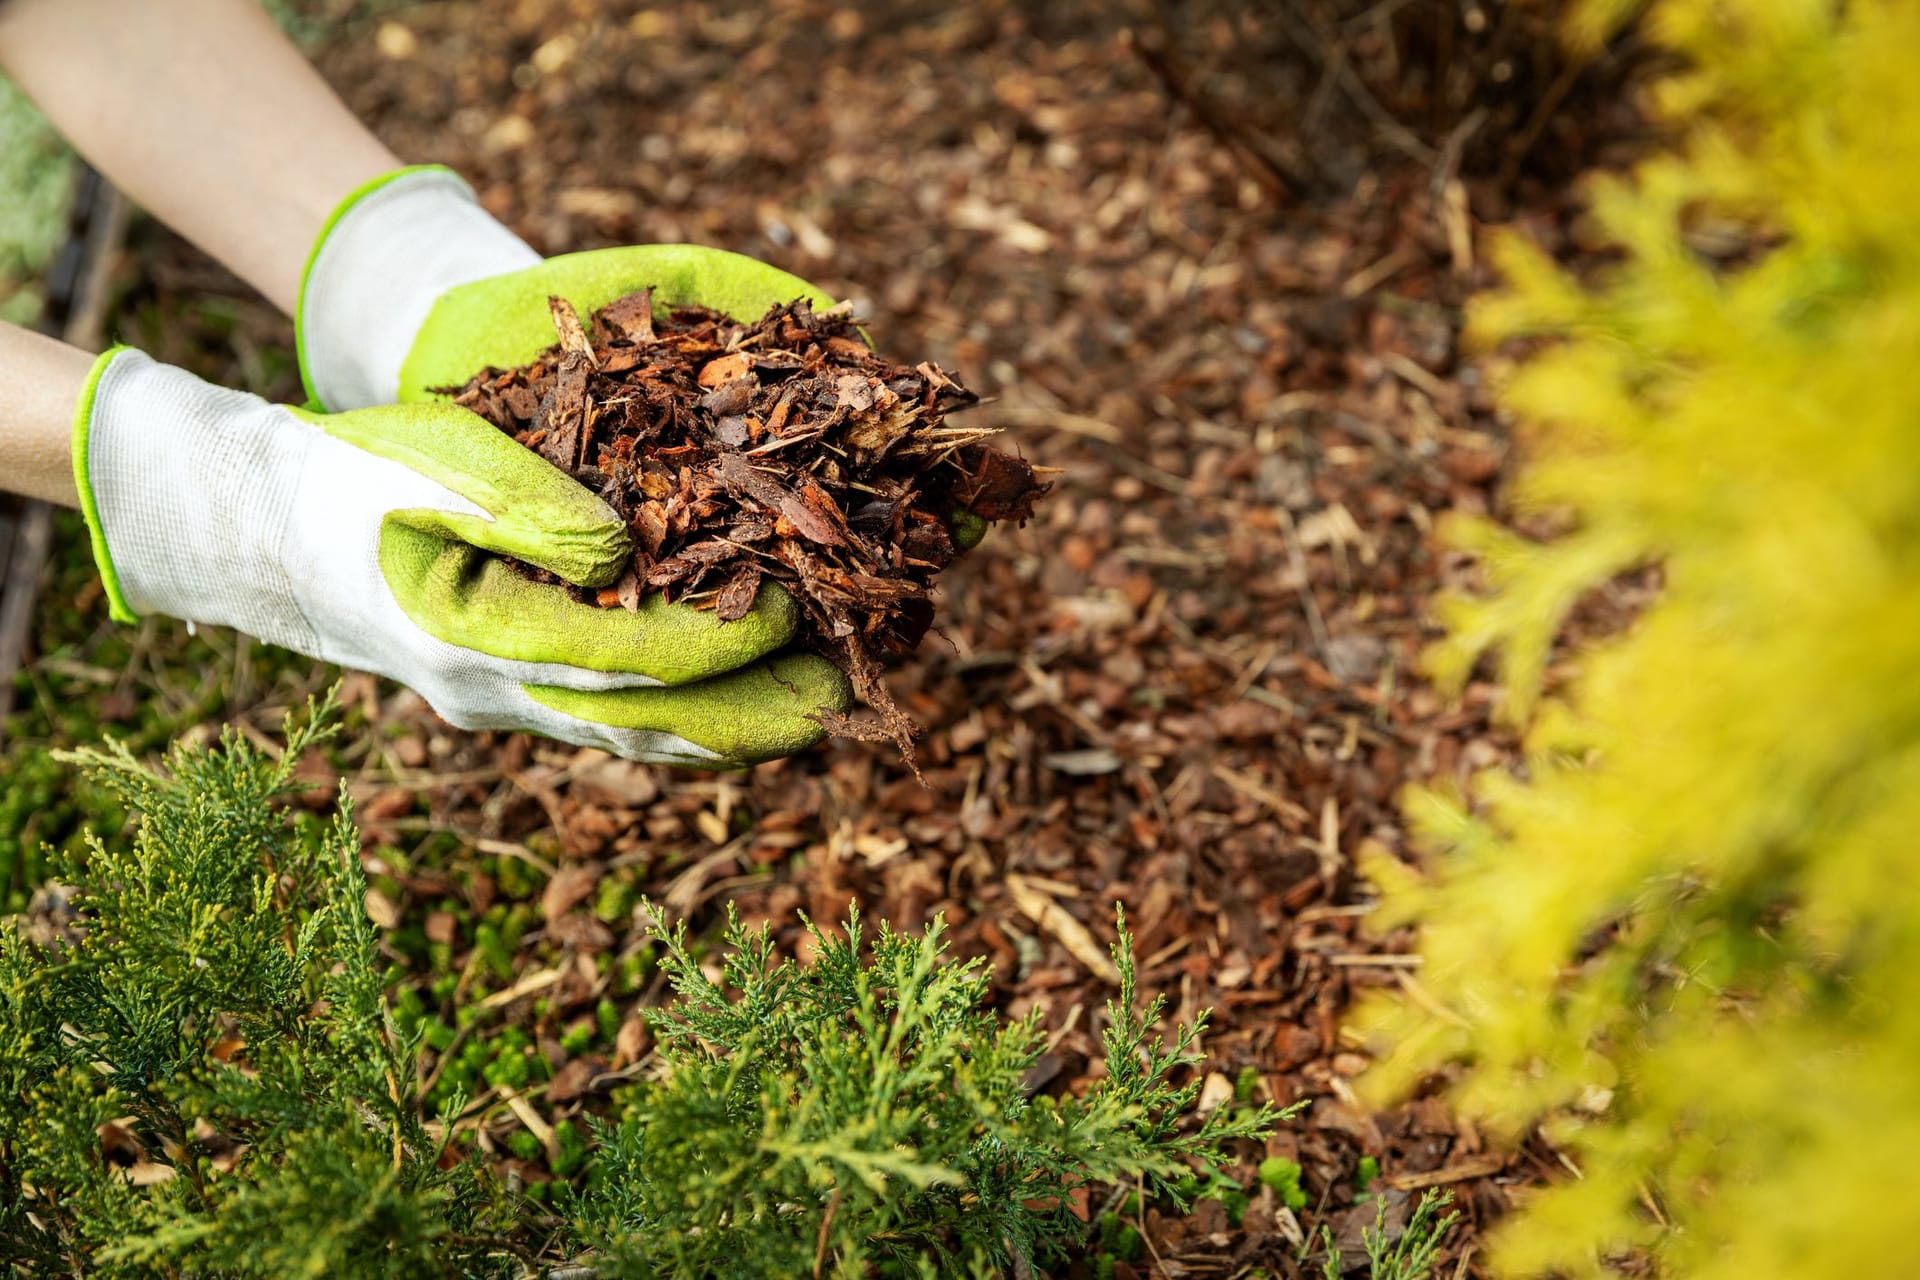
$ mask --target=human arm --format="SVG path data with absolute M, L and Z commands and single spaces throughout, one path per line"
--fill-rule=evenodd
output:
M 28 94 L 57 128 L 114 185 L 292 314 L 303 268 L 330 215 L 352 190 L 400 167 L 400 161 L 358 121 L 253 0 L 0 0 L 0 68 Z
M 5 478 L 0 487 L 32 497 L 70 507 L 78 504 L 70 446 L 75 406 L 95 357 L 58 340 L 0 322 L 0 464 L 4 465 Z

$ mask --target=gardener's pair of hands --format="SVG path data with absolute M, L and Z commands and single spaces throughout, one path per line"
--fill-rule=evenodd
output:
M 586 588 L 608 586 L 625 568 L 630 532 L 608 504 L 477 416 L 434 397 L 430 389 L 463 383 L 482 368 L 524 364 L 554 341 L 548 296 L 566 297 L 582 315 L 646 285 L 660 305 L 695 303 L 747 318 L 797 297 L 831 301 L 806 282 L 741 255 L 680 245 L 601 250 L 544 261 L 478 208 L 465 184 L 444 169 L 407 170 L 353 194 L 323 232 L 308 266 L 297 316 L 302 374 L 318 413 L 211 386 L 124 347 L 101 357 L 76 416 L 75 473 L 115 616 L 154 612 L 232 626 L 306 654 L 400 679 L 459 727 L 523 729 L 647 761 L 736 769 L 806 747 L 824 736 L 818 713 L 847 707 L 847 680 L 822 657 L 789 651 L 798 607 L 778 585 L 766 584 L 746 618 L 723 624 L 711 612 L 649 598 L 637 611 L 579 604 L 562 585 L 536 583 L 489 552 L 519 558 Z

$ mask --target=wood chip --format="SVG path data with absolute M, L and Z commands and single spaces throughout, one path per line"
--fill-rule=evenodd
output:
M 1025 876 L 1009 873 L 1004 882 L 1016 905 L 1037 927 L 1053 936 L 1071 954 L 1094 975 L 1111 984 L 1118 985 L 1121 977 L 1107 950 L 1096 941 L 1088 929 L 1053 898 L 1041 890 Z
M 593 349 L 578 315 L 569 301 L 557 296 L 549 296 L 548 302 L 558 337 L 558 345 L 562 351 L 584 357 L 591 365 L 593 361 Z
M 1493 1152 L 1464 1158 L 1446 1167 L 1428 1172 L 1396 1174 L 1383 1179 L 1389 1186 L 1402 1191 L 1413 1191 L 1460 1182 L 1497 1173 L 1506 1165 L 1507 1157 Z
M 946 527 L 960 511 L 986 521 L 1025 521 L 1048 486 L 1026 462 L 987 446 L 995 427 L 947 427 L 944 415 L 976 401 L 959 383 L 930 364 L 900 365 L 875 355 L 846 307 L 815 313 L 805 300 L 772 308 L 757 320 L 683 306 L 657 317 L 645 289 L 608 303 L 586 326 L 565 298 L 548 298 L 557 343 L 523 367 L 485 371 L 462 387 L 441 389 L 601 494 L 634 531 L 634 559 L 616 584 L 574 594 L 585 603 L 634 610 L 649 592 L 692 597 L 727 623 L 745 617 L 764 578 L 780 580 L 801 607 L 797 640 L 837 659 L 892 741 L 911 762 L 915 728 L 880 679 L 882 657 L 916 648 L 933 621 L 928 586 L 959 552 Z M 758 523 L 754 543 L 718 535 Z M 521 566 L 540 582 L 556 582 L 551 573 Z

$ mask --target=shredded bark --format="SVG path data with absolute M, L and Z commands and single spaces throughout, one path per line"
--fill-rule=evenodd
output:
M 774 307 L 752 324 L 701 307 L 681 307 L 656 315 L 649 289 L 610 302 L 585 326 L 567 300 L 551 298 L 557 343 L 525 367 L 485 370 L 462 387 L 439 389 L 598 493 L 629 523 L 635 541 L 632 563 L 612 586 L 595 591 L 571 587 L 580 600 L 634 610 L 653 591 L 735 622 L 747 615 L 765 581 L 781 582 L 801 605 L 801 641 L 834 658 L 878 717 L 877 729 L 912 761 L 915 725 L 885 689 L 879 659 L 915 649 L 932 623 L 931 583 L 958 553 L 955 519 L 1025 522 L 1048 487 L 1026 461 L 986 444 L 998 428 L 949 425 L 946 416 L 978 399 L 934 364 L 907 367 L 874 354 L 845 306 L 816 313 L 805 299 Z M 855 722 L 835 715 L 822 720 L 837 734 L 855 732 Z M 546 582 L 554 575 L 521 563 L 520 569 Z

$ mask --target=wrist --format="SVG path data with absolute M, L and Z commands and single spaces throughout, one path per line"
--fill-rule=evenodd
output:
M 331 411 L 393 402 L 397 398 L 401 368 L 425 319 L 441 295 L 453 287 L 524 268 L 540 261 L 538 255 L 479 206 L 470 187 L 449 169 L 429 165 L 401 170 L 359 188 L 344 200 L 321 231 L 304 272 L 295 317 L 302 375 L 309 399 Z

